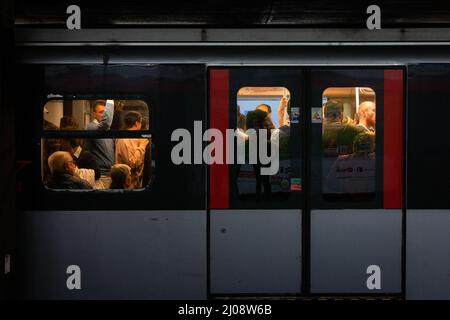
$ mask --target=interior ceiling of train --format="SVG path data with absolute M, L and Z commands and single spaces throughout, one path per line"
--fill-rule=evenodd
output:
M 309 28 L 357 28 L 364 27 L 368 16 L 365 9 L 376 1 L 358 0 L 339 1 L 335 0 L 261 0 L 257 1 L 235 0 L 190 0 L 186 1 L 172 0 L 134 0 L 106 1 L 80 0 L 76 1 L 26 0 L 16 0 L 15 5 L 15 26 L 65 27 L 67 17 L 66 8 L 70 5 L 75 3 L 81 7 L 81 16 L 83 28 L 104 28 L 121 26 L 126 27 L 162 26 L 227 27 L 251 27 L 268 26 L 275 27 L 280 26 L 287 27 L 291 26 Z M 450 27 L 450 1 L 424 0 L 380 0 L 375 3 L 381 7 L 382 23 L 382 28 L 441 27 Z

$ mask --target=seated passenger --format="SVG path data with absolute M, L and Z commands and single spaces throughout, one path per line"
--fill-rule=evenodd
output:
M 124 164 L 116 164 L 112 167 L 111 171 L 111 175 L 112 181 L 110 188 L 111 189 L 129 189 L 131 185 L 131 169 L 128 165 Z
M 47 182 L 47 187 L 54 189 L 93 189 L 86 180 L 80 178 L 75 175 L 77 168 L 69 152 L 61 151 L 57 151 L 50 155 L 48 159 L 48 164 L 50 169 L 51 175 Z
M 90 169 L 94 171 L 94 176 L 86 180 L 93 181 L 92 186 L 96 189 L 106 189 L 106 188 L 100 178 L 101 176 L 101 171 L 96 159 L 91 152 L 82 148 L 81 143 L 81 139 L 62 139 L 61 146 L 63 151 L 68 151 L 72 156 L 78 168 L 80 173 L 85 169 Z M 82 178 L 86 177 L 76 174 Z
M 149 139 L 117 139 L 115 147 L 115 163 L 127 164 L 131 169 L 131 176 L 132 180 L 131 184 L 131 188 L 142 188 L 143 176 L 144 160 L 146 147 L 149 142 Z M 141 130 L 142 122 L 142 117 L 138 112 L 130 111 L 124 116 L 124 124 L 127 130 Z

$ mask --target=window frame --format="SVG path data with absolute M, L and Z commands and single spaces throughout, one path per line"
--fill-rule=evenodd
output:
M 127 130 L 88 130 L 84 129 L 80 130 L 44 130 L 44 117 L 42 116 L 39 129 L 40 131 L 39 144 L 40 150 L 44 140 L 51 139 L 73 138 L 84 139 L 120 139 L 126 138 L 130 139 L 151 138 L 153 137 L 152 129 L 153 119 L 151 115 L 151 108 L 149 105 L 148 97 L 141 95 L 130 95 L 110 96 L 106 97 L 102 95 L 95 96 L 75 95 L 69 97 L 55 94 L 49 94 L 42 108 L 42 110 L 49 101 L 63 101 L 86 100 L 90 101 L 103 100 L 138 100 L 145 103 L 149 114 L 149 129 L 145 130 L 135 130 L 131 131 Z M 41 188 L 47 192 L 70 193 L 106 193 L 117 194 L 149 192 L 152 188 L 155 178 L 157 163 L 152 154 L 152 159 L 156 165 L 152 169 L 152 178 L 145 187 L 137 189 L 129 189 L 125 190 L 117 189 L 54 189 L 47 186 L 43 180 L 44 177 L 40 173 L 40 180 Z M 39 158 L 39 167 L 43 166 L 42 154 Z M 154 144 L 153 139 L 151 144 Z

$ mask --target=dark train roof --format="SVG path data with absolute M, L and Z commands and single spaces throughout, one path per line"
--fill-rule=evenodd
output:
M 147 1 L 143 0 L 121 1 L 88 1 L 84 0 L 72 1 L 45 1 L 17 0 L 15 4 L 15 26 L 31 26 L 60 27 L 65 26 L 67 5 L 76 4 L 81 7 L 82 26 L 92 28 L 104 28 L 122 26 L 132 27 L 155 26 L 188 26 L 229 27 L 290 26 L 310 28 L 357 28 L 364 27 L 367 16 L 366 11 L 367 6 L 371 4 L 377 4 L 381 7 L 382 23 L 382 28 L 439 27 L 450 27 L 450 2 L 438 1 L 397 0 L 387 1 L 347 1 L 325 0 L 310 1 L 298 0 L 263 0 L 255 1 L 235 0 L 221 1 L 205 0 L 187 1 L 161 0 Z

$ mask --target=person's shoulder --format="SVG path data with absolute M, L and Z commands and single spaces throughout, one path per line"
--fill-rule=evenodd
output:
M 364 133 L 368 132 L 368 130 L 364 125 L 360 124 L 357 124 L 359 125 L 355 125 L 357 126 L 355 127 L 358 132 L 360 133 Z
M 87 181 L 79 177 L 75 176 L 71 176 L 70 179 L 72 183 L 76 185 L 77 188 L 82 189 L 92 189 L 92 188 Z
M 50 175 L 45 182 L 45 185 L 49 188 L 54 189 L 56 185 L 56 183 L 54 175 Z
M 79 156 L 79 160 L 85 160 L 85 161 L 93 159 L 94 161 L 95 159 L 95 157 L 91 151 L 90 153 L 90 151 L 83 148 L 83 149 L 80 154 Z
M 290 134 L 290 126 L 286 125 L 284 125 L 279 128 L 281 134 L 287 136 L 291 135 Z
M 86 126 L 86 130 L 94 130 L 98 128 L 98 124 L 97 124 L 93 121 L 89 122 Z

